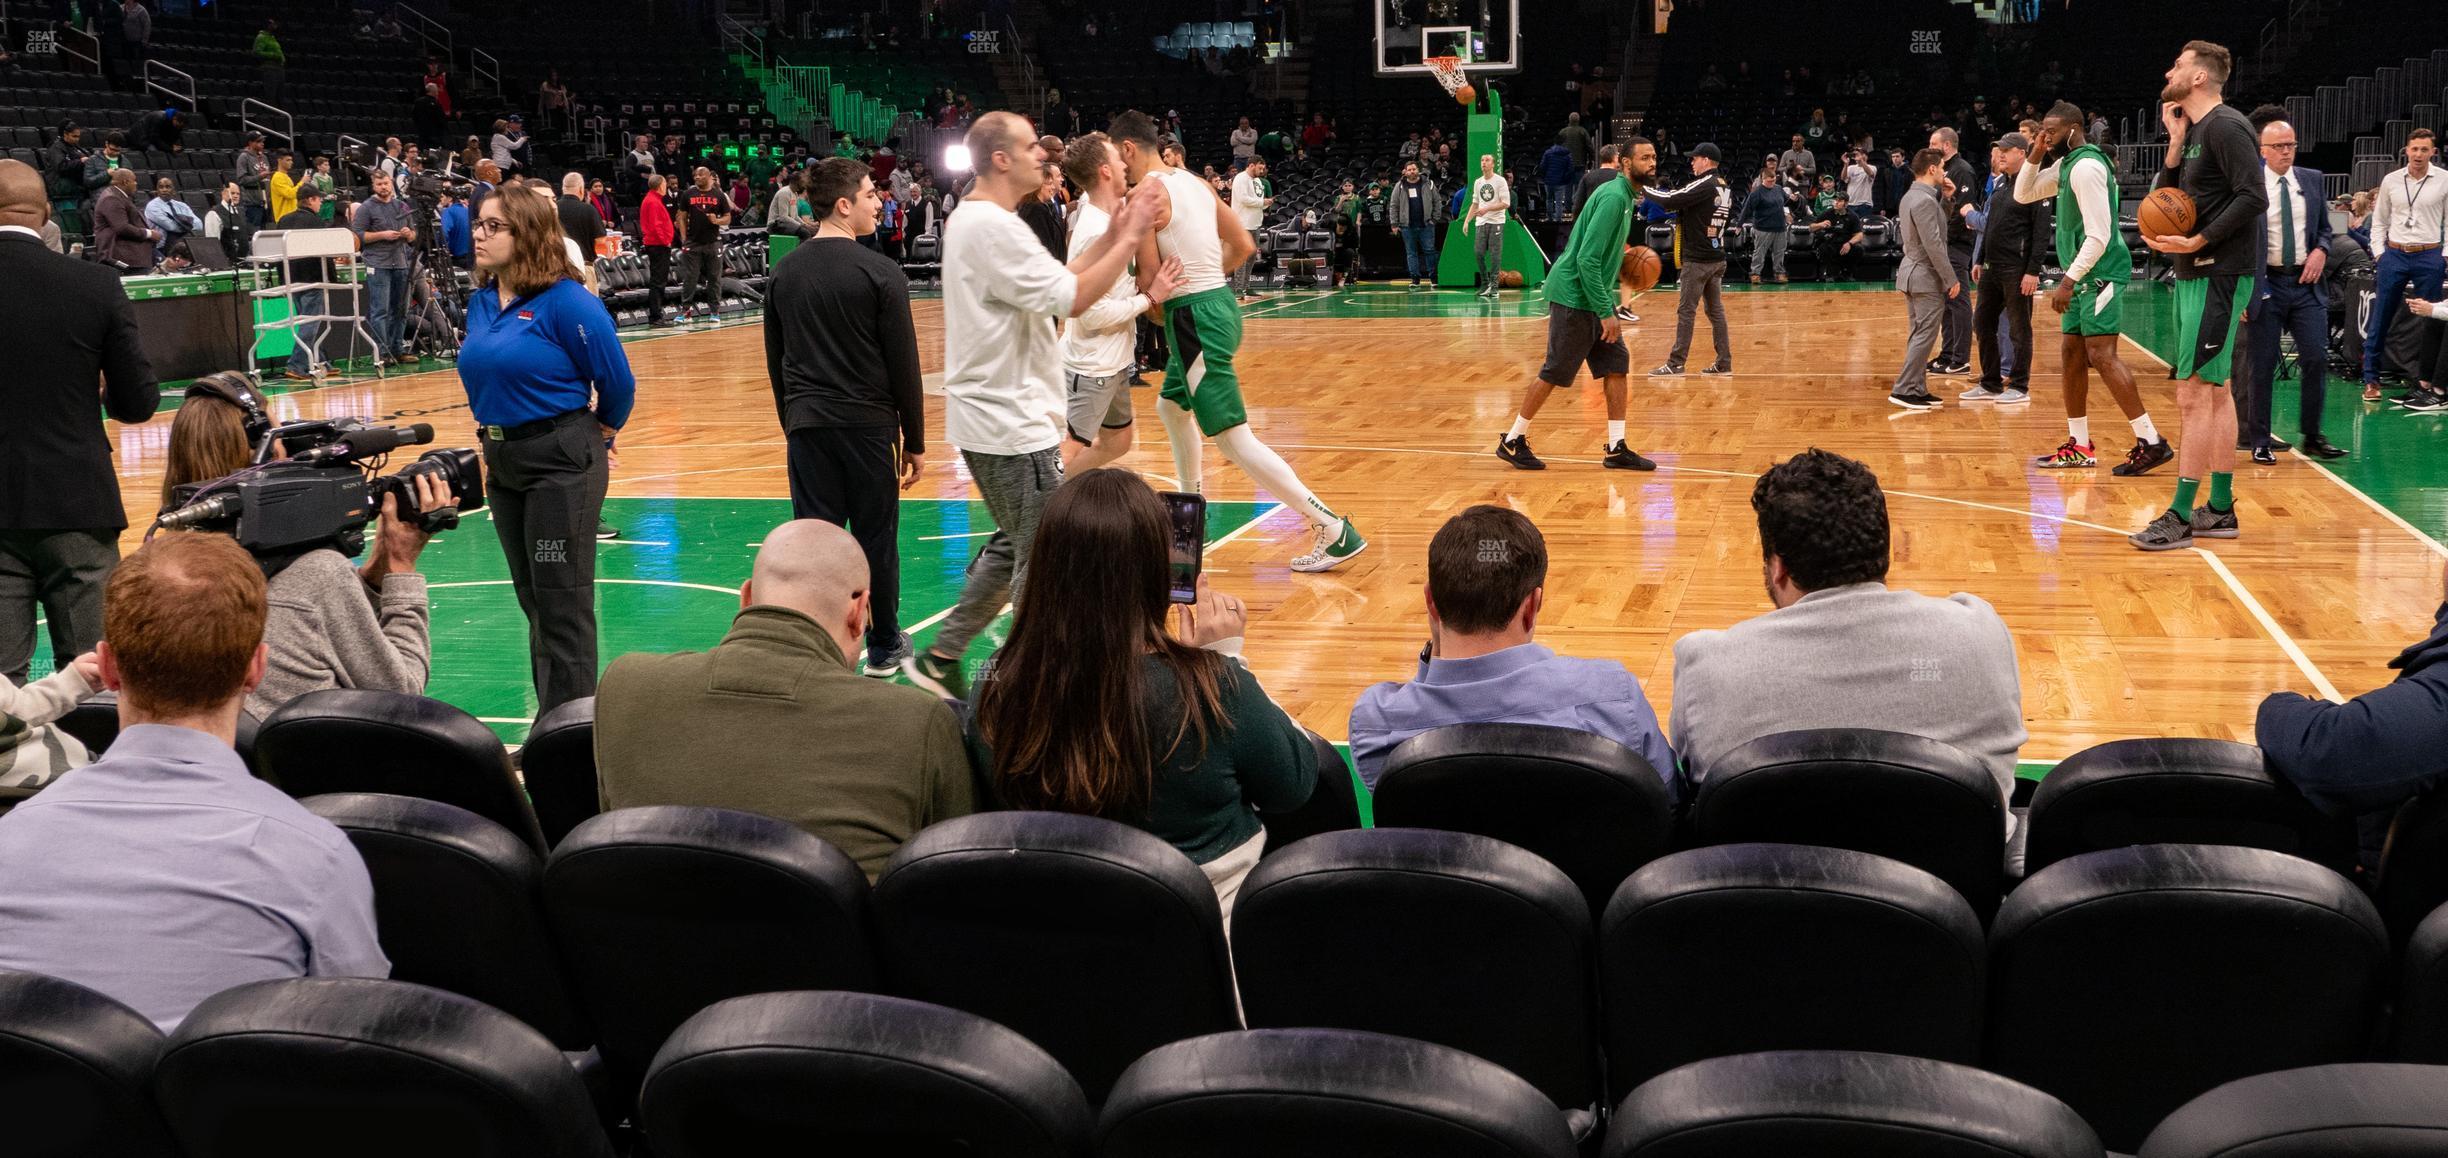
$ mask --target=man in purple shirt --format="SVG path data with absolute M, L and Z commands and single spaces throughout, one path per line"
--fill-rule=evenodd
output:
M 1678 792 L 1675 758 L 1638 680 L 1617 661 L 1561 657 L 1531 639 L 1542 604 L 1547 552 L 1540 532 L 1528 518 L 1505 507 L 1479 504 L 1450 519 L 1431 540 L 1427 597 L 1430 638 L 1414 681 L 1380 683 L 1365 690 L 1353 708 L 1349 729 L 1350 751 L 1364 782 L 1374 789 L 1388 753 L 1414 735 L 1451 724 L 1493 722 L 1547 725 L 1576 729 L 1615 740 L 1643 756 L 1658 773 L 1672 796 Z
M 116 567 L 106 591 L 100 661 L 103 685 L 119 693 L 120 734 L 102 759 L 68 773 L 0 821 L 0 969 L 33 971 L 75 982 L 116 998 L 170 1032 L 206 997 L 244 983 L 311 976 L 387 977 L 391 966 L 377 941 L 372 887 L 365 865 L 343 833 L 246 769 L 232 747 L 242 703 L 265 670 L 266 581 L 254 560 L 230 538 L 200 532 L 161 535 Z

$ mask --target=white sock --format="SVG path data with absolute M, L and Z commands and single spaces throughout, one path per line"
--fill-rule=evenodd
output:
M 1228 461 L 1239 467 L 1262 487 L 1299 511 L 1317 526 L 1340 529 L 1342 519 L 1325 506 L 1303 483 L 1291 467 L 1272 450 L 1255 437 L 1246 423 L 1216 435 L 1215 442 Z
M 1202 493 L 1202 439 L 1191 413 L 1169 400 L 1160 399 L 1158 403 L 1159 418 L 1166 431 L 1181 490 L 1187 493 Z
M 2144 443 L 2154 443 L 2161 441 L 2150 416 L 2146 413 L 2129 421 L 2136 438 Z
M 1606 446 L 1610 448 L 1625 441 L 1625 430 L 1626 422 L 1622 420 L 1608 420 L 1606 424 Z
M 1531 419 L 1517 416 L 1506 436 L 1507 440 L 1524 437 L 1530 427 Z
M 2088 427 L 2088 416 L 2079 418 L 2071 418 L 2067 419 L 2070 434 L 2072 439 L 2076 444 L 2086 446 L 2091 445 Z

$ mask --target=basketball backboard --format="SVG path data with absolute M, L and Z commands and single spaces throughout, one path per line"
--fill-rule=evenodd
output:
M 1519 0 L 1367 0 L 1373 11 L 1377 75 L 1426 75 L 1431 71 L 1424 61 L 1430 56 L 1453 56 L 1461 59 L 1464 73 L 1508 74 L 1520 70 Z

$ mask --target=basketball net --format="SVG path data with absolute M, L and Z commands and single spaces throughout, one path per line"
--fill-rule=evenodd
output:
M 1460 56 L 1432 56 L 1425 58 L 1424 63 L 1429 69 L 1432 76 L 1449 96 L 1457 96 L 1459 90 L 1467 84 Z

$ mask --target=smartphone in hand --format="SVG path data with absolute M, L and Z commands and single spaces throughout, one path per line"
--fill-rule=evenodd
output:
M 1206 499 L 1196 493 L 1158 492 L 1168 511 L 1169 571 L 1169 601 L 1178 604 L 1191 604 L 1197 602 L 1197 584 L 1203 566 L 1206 514 Z

